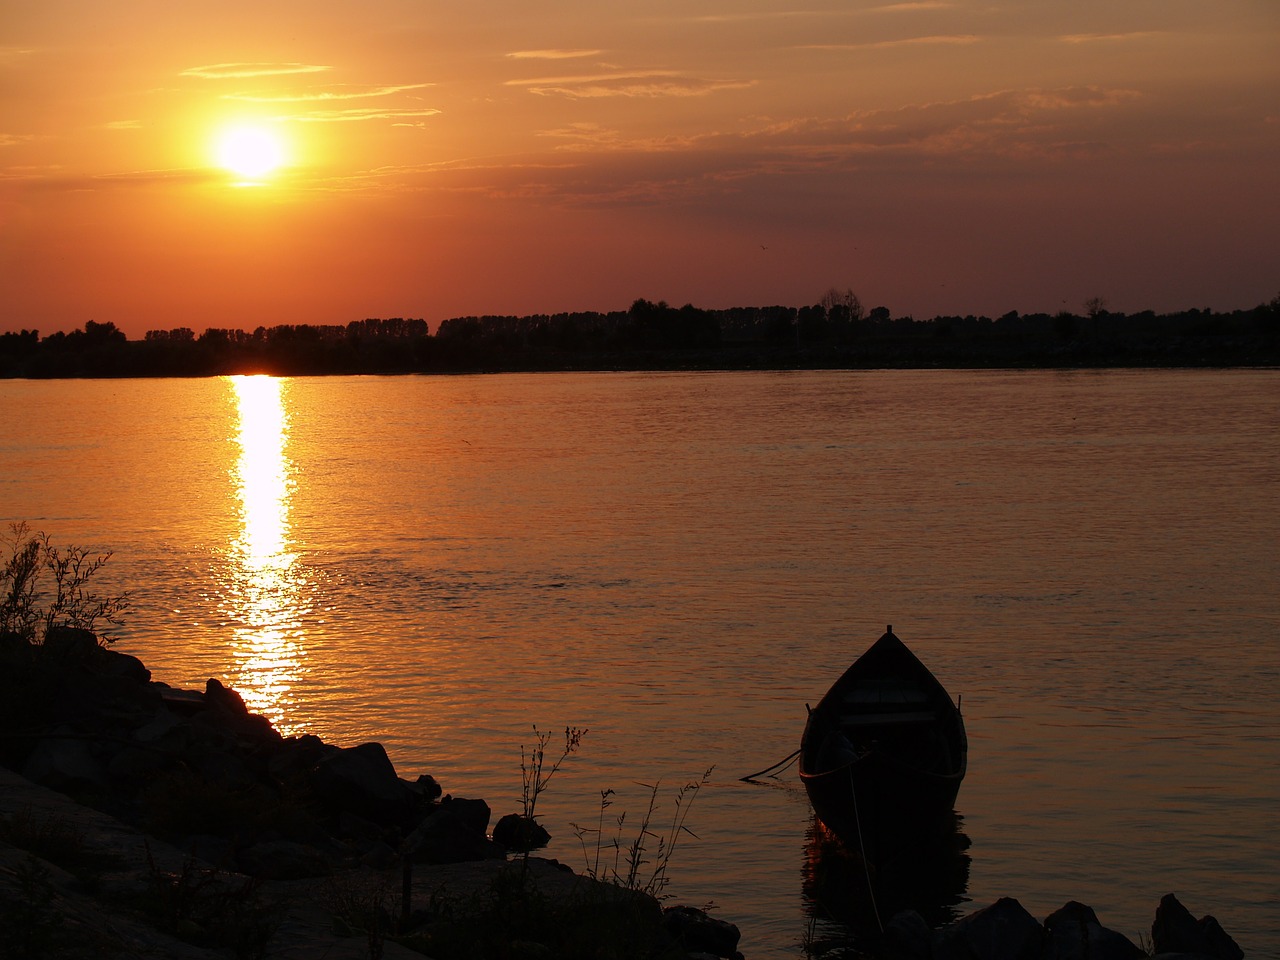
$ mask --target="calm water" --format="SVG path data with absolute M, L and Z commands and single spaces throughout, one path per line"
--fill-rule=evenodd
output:
M 547 855 L 583 867 L 571 823 L 595 824 L 600 790 L 614 788 L 625 841 L 656 783 L 664 818 L 678 786 L 714 766 L 673 861 L 671 893 L 739 924 L 749 958 L 799 957 L 805 933 L 826 937 L 863 922 L 838 878 L 847 870 L 810 842 L 811 816 L 793 769 L 763 786 L 738 782 L 795 749 L 806 707 L 889 623 L 962 701 L 971 739 L 970 770 L 957 804 L 971 848 L 922 906 L 941 916 L 1014 895 L 1038 918 L 1076 898 L 1133 939 L 1147 935 L 1158 897 L 1174 891 L 1195 914 L 1214 913 L 1253 958 L 1280 956 L 1280 373 L 1260 371 L 1060 373 L 926 371 L 71 382 L 0 381 L 0 516 L 27 520 L 59 541 L 115 551 L 101 585 L 136 598 L 118 647 L 143 657 L 160 680 L 195 688 L 211 675 L 228 680 L 284 728 L 346 743 L 380 739 L 405 777 L 430 772 L 453 794 L 487 798 L 496 816 L 519 809 L 520 751 L 537 728 L 589 727 L 583 748 L 554 779 L 538 808 L 555 837 Z

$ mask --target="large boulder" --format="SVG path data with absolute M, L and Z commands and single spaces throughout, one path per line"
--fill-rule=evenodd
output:
M 1146 956 L 1145 952 L 1121 934 L 1103 927 L 1091 907 L 1075 901 L 1071 901 L 1045 919 L 1044 960 L 1137 960 Z
M 501 818 L 494 827 L 492 836 L 494 841 L 513 852 L 527 852 L 545 847 L 551 838 L 549 832 L 533 818 L 513 813 Z
M 267 763 L 267 771 L 271 777 L 282 783 L 305 780 L 316 766 L 323 758 L 339 753 L 341 748 L 326 744 L 317 735 L 305 734 L 300 736 L 283 738 L 270 753 Z
M 404 840 L 403 851 L 415 862 L 437 864 L 503 858 L 505 853 L 501 846 L 487 838 L 488 808 L 484 801 L 451 799 L 437 806 Z M 485 810 L 482 818 L 479 812 L 481 806 Z
M 724 958 L 731 958 L 737 956 L 737 948 L 740 938 L 740 931 L 736 925 L 710 916 L 703 910 L 685 906 L 672 906 L 663 911 L 664 928 L 689 953 L 703 953 Z
M 988 906 L 934 931 L 934 960 L 1039 960 L 1044 936 L 1044 929 L 1016 899 L 1005 897 Z
M 29 780 L 58 791 L 71 794 L 100 789 L 107 784 L 107 771 L 88 741 L 77 738 L 74 732 L 62 727 L 37 743 L 21 772 Z
M 67 626 L 57 626 L 48 630 L 41 645 L 41 656 L 56 659 L 64 663 L 71 662 L 83 662 L 97 657 L 99 649 L 98 637 L 91 631 L 86 629 Z
M 262 842 L 238 851 L 238 865 L 243 872 L 260 878 L 272 880 L 294 880 L 328 875 L 332 870 L 331 862 L 322 852 L 313 847 L 292 841 L 275 840 Z
M 348 812 L 381 823 L 400 822 L 410 815 L 416 805 L 416 794 L 398 776 L 382 744 L 371 742 L 354 747 L 341 749 L 322 757 L 312 769 L 309 780 L 316 799 L 324 811 L 333 816 Z
M 101 654 L 102 664 L 102 671 L 105 675 L 118 677 L 142 686 L 149 684 L 151 680 L 151 672 L 140 659 L 135 656 L 112 650 L 104 649 Z
M 1152 944 L 1156 954 L 1190 954 L 1216 958 L 1220 960 L 1243 960 L 1244 955 L 1241 949 L 1212 916 L 1207 916 L 1197 921 L 1174 894 L 1170 893 L 1161 898 L 1152 927 Z
M 233 689 L 224 685 L 214 677 L 207 681 L 204 697 L 206 710 L 197 717 L 205 722 L 220 726 L 242 740 L 256 746 L 276 746 L 283 738 L 266 717 L 249 711 L 241 695 Z

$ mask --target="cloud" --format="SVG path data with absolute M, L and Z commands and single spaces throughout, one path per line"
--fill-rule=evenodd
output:
M 1137 31 L 1133 32 L 1112 34 L 1082 34 L 1064 35 L 1057 37 L 1059 41 L 1070 44 L 1076 44 L 1106 42 L 1120 42 L 1149 39 L 1162 35 L 1158 31 Z
M 592 57 L 601 55 L 604 51 L 597 49 L 565 50 L 548 49 L 544 50 L 531 50 L 510 52 L 506 56 L 513 59 L 527 59 L 556 60 Z
M 507 197 L 519 196 L 574 206 L 633 206 L 659 203 L 705 205 L 748 194 L 767 204 L 767 195 L 789 196 L 791 190 L 807 196 L 827 190 L 841 197 L 876 178 L 901 184 L 920 174 L 961 178 L 966 182 L 1003 183 L 1009 175 L 1033 175 L 1065 167 L 1080 159 L 1108 155 L 1146 156 L 1152 144 L 1150 132 L 1135 127 L 1130 106 L 1141 98 L 1133 90 L 1084 87 L 1008 90 L 978 96 L 833 117 L 799 118 L 781 122 L 759 122 L 753 129 L 716 131 L 690 137 L 629 139 L 618 130 L 601 124 L 575 123 L 544 130 L 539 135 L 556 144 L 555 150 L 574 159 L 572 165 L 524 165 L 480 171 L 460 168 L 437 172 L 436 185 Z
M 673 71 L 654 70 L 580 76 L 551 77 L 507 81 L 505 85 L 523 87 L 531 93 L 544 96 L 561 96 L 573 99 L 612 97 L 646 98 L 703 96 L 721 90 L 746 88 L 754 85 L 755 81 L 707 79 L 683 76 Z
M 587 122 L 580 122 L 553 129 L 539 131 L 537 136 L 560 141 L 556 149 L 568 152 L 607 152 L 611 151 L 644 152 L 648 153 L 686 149 L 694 145 L 699 138 L 674 136 L 641 139 L 627 138 L 618 130 Z
M 386 120 L 401 121 L 412 118 L 420 118 L 438 115 L 440 110 L 433 108 L 383 109 L 372 109 L 355 108 L 342 110 L 320 110 L 278 117 L 277 120 L 289 120 L 306 123 L 317 122 L 360 122 L 376 120 Z
M 819 17 L 827 17 L 845 14 L 824 10 L 783 10 L 779 11 L 761 11 L 724 14 L 707 14 L 680 18 L 680 22 L 705 23 L 736 23 Z
M 138 170 L 96 175 L 70 174 L 62 172 L 65 168 L 59 165 L 53 166 L 22 168 L 21 172 L 10 171 L 8 175 L 0 174 L 0 178 L 21 185 L 24 189 L 49 193 L 69 193 L 114 191 L 120 189 L 141 189 L 177 185 L 189 185 L 225 181 L 226 177 L 224 172 L 195 168 Z
M 430 83 L 411 84 L 373 87 L 362 89 L 338 89 L 304 93 L 273 95 L 243 94 L 227 94 L 224 98 L 241 101 L 260 103 L 284 103 L 317 102 L 341 100 L 352 100 L 388 96 L 407 91 L 427 88 L 435 85 Z
M 143 126 L 143 122 L 136 119 L 121 120 L 111 121 L 105 124 L 104 127 L 111 130 L 126 130 L 141 129 Z
M 884 49 L 911 46 L 948 45 L 971 45 L 981 42 L 983 38 L 969 34 L 959 34 L 955 35 L 935 35 L 905 38 L 894 40 L 873 41 L 857 43 L 821 44 L 802 45 L 798 49 L 837 51 L 846 50 Z
M 241 79 L 259 77 L 318 73 L 330 70 L 331 66 L 296 63 L 274 63 L 231 62 L 194 67 L 180 72 L 179 76 L 188 76 L 206 79 Z
M 1068 88 L 1008 90 L 955 100 L 926 103 L 896 109 L 859 112 L 840 119 L 798 121 L 761 128 L 750 139 L 790 151 L 825 153 L 830 158 L 857 155 L 862 161 L 877 154 L 891 153 L 899 158 L 947 156 L 957 161 L 976 155 L 989 159 L 1040 157 L 1054 162 L 1082 152 L 1103 149 L 1111 136 L 1098 128 L 1109 121 L 1117 108 L 1141 97 L 1136 91 L 1085 86 Z
M 882 12 L 887 13 L 912 12 L 929 10 L 952 9 L 957 5 L 953 2 L 947 2 L 947 0 L 916 0 L 916 2 L 908 2 L 896 3 L 870 8 L 867 12 Z

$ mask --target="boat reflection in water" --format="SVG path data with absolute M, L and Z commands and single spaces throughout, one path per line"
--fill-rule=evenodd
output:
M 286 448 L 289 427 L 282 380 L 265 376 L 239 376 L 229 378 L 237 408 L 239 457 L 232 471 L 239 507 L 238 535 L 229 543 L 227 573 L 223 587 L 223 609 L 233 633 L 237 671 L 233 683 L 252 711 L 265 715 L 284 732 L 293 689 L 303 672 L 302 628 L 309 590 L 297 556 L 290 548 L 289 503 L 294 483 Z
M 961 915 L 969 878 L 969 839 L 962 830 L 962 816 L 952 815 L 948 830 L 922 834 L 918 842 L 900 846 L 892 857 L 881 857 L 874 863 L 865 862 L 858 851 L 847 846 L 815 815 L 806 831 L 802 897 L 807 915 L 813 921 L 814 955 L 838 956 L 839 948 L 861 949 L 875 943 L 894 914 L 910 909 L 920 913 L 931 928 L 951 922 Z

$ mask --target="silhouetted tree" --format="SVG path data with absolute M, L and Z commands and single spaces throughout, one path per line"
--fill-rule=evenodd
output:
M 861 319 L 863 315 L 863 310 L 860 300 L 851 288 L 846 288 L 843 292 L 832 286 L 823 294 L 820 303 L 826 313 L 829 320 L 835 319 L 849 321 L 856 321 Z

